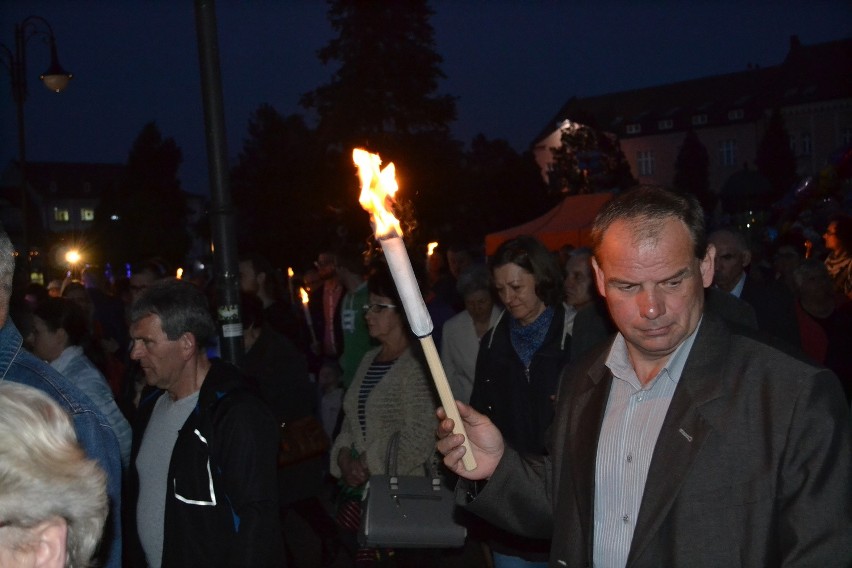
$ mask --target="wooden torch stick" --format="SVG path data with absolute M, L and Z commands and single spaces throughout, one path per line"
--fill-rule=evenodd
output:
M 462 459 L 465 470 L 470 471 L 476 469 L 477 465 L 468 440 L 452 393 L 442 364 L 439 357 L 432 334 L 424 337 L 419 338 L 443 407 L 448 418 L 452 419 L 454 423 L 453 433 L 465 435 L 463 446 L 467 449 Z

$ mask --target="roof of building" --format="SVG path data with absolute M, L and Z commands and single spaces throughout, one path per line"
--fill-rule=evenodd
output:
M 789 53 L 780 65 L 765 68 L 755 67 L 739 72 L 638 89 L 582 98 L 572 97 L 559 110 L 534 141 L 533 146 L 550 135 L 566 120 L 600 128 L 617 134 L 622 138 L 726 124 L 736 121 L 748 122 L 762 116 L 766 109 L 852 97 L 852 38 L 811 45 L 802 45 L 797 36 L 791 36 Z
M 27 162 L 27 181 L 42 197 L 65 198 L 95 198 L 118 187 L 124 174 L 125 168 L 124 164 L 82 163 L 51 162 Z

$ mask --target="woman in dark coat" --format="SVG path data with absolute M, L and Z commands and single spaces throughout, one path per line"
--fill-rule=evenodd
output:
M 568 322 L 563 304 L 563 279 L 556 257 L 532 236 L 521 236 L 501 244 L 489 262 L 496 291 L 505 308 L 498 322 L 481 340 L 474 385 L 470 403 L 475 409 L 489 416 L 502 432 L 506 442 L 524 453 L 545 453 L 545 434 L 554 416 L 554 399 L 557 392 L 560 373 L 570 359 L 571 348 Z M 493 551 L 495 568 L 524 559 L 529 566 L 546 566 L 550 542 L 516 537 L 489 525 L 485 538 Z

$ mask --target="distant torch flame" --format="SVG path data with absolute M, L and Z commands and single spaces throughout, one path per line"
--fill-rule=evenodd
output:
M 381 159 L 377 154 L 373 154 L 361 149 L 354 149 L 353 154 L 353 160 L 357 167 L 362 189 L 360 194 L 359 201 L 364 210 L 370 214 L 377 238 L 393 236 L 402 237 L 402 232 L 399 222 L 387 206 L 388 202 L 392 203 L 398 186 L 395 176 L 395 166 L 391 163 L 381 170 Z
M 181 280 L 184 272 L 183 268 L 178 267 L 176 271 L 176 278 Z
M 306 306 L 309 302 L 309 296 L 306 290 L 302 287 L 300 287 L 299 290 L 300 295 L 301 299 L 301 303 Z
M 288 276 L 289 278 L 293 278 L 294 276 L 294 271 L 292 267 L 288 267 Z
M 429 242 L 427 246 L 427 255 L 431 257 L 434 252 L 434 249 L 438 246 L 439 242 Z

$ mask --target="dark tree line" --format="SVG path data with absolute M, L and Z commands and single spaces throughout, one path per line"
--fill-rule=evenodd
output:
M 372 229 L 358 202 L 359 186 L 350 152 L 357 146 L 380 154 L 384 162 L 395 162 L 400 188 L 398 199 L 407 240 L 420 246 L 430 241 L 481 241 L 486 233 L 516 225 L 542 213 L 568 194 L 626 189 L 635 182 L 617 138 L 597 127 L 591 117 L 563 129 L 561 147 L 553 149 L 554 165 L 546 185 L 530 152 L 519 154 L 505 141 L 476 136 L 467 147 L 451 136 L 450 127 L 456 116 L 456 98 L 439 92 L 442 59 L 435 51 L 434 31 L 430 23 L 432 12 L 426 0 L 365 2 L 354 0 L 329 0 L 328 18 L 338 35 L 316 53 L 320 61 L 333 69 L 329 82 L 303 95 L 300 102 L 308 115 L 282 116 L 271 104 L 260 105 L 249 119 L 243 145 L 231 173 L 231 190 L 237 216 L 238 247 L 262 252 L 278 266 L 306 266 L 321 248 L 339 243 L 368 241 Z M 183 215 L 187 207 L 176 175 L 183 156 L 173 138 L 163 138 L 154 122 L 144 126 L 128 156 L 126 179 L 118 191 L 104 198 L 96 216 L 94 232 L 107 259 L 138 259 L 155 255 L 180 264 L 190 245 Z M 795 165 L 780 113 L 773 114 L 755 161 L 771 182 L 774 198 L 784 193 L 795 179 Z M 708 186 L 709 155 L 694 132 L 688 131 L 678 155 L 672 184 L 676 190 L 695 194 L 709 212 L 718 199 Z

